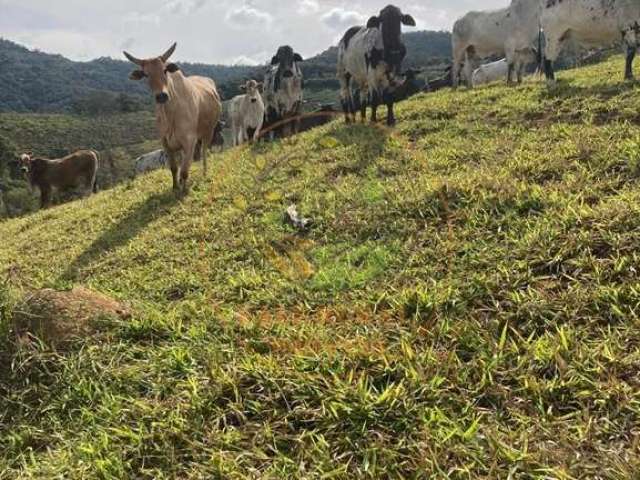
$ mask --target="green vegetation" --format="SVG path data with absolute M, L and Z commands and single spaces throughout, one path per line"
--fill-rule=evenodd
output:
M 617 57 L 600 65 L 566 73 L 553 91 L 534 81 L 512 88 L 494 85 L 476 90 L 421 95 L 399 106 L 399 127 L 390 131 L 380 126 L 332 124 L 282 143 L 230 150 L 216 157 L 207 182 L 195 171 L 193 194 L 179 202 L 172 196 L 168 172 L 158 172 L 91 198 L 0 224 L 0 318 L 6 331 L 15 299 L 31 288 L 84 285 L 133 305 L 133 319 L 109 323 L 65 353 L 0 350 L 0 478 L 221 478 L 442 478 L 467 479 L 490 478 L 634 478 L 639 470 L 640 380 L 640 140 L 638 84 L 620 82 L 623 59 Z M 316 225 L 307 235 L 298 235 L 282 222 L 283 210 L 293 201 Z
M 0 152 L 5 151 L 4 155 L 0 153 L 0 191 L 4 190 L 4 198 L 5 208 L 0 205 L 0 218 L 18 216 L 25 213 L 34 211 L 37 207 L 36 196 L 30 192 L 15 164 L 18 154 L 31 150 L 36 155 L 52 158 L 58 158 L 80 149 L 93 149 L 99 151 L 101 158 L 101 168 L 98 181 L 101 190 L 130 179 L 133 175 L 134 160 L 139 156 L 159 148 L 154 116 L 146 111 L 126 114 L 88 117 L 58 114 L 24 114 L 12 113 L 0 114 Z M 3 139 L 6 145 L 2 147 Z

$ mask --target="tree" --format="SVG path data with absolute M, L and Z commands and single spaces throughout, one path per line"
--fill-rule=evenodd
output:
M 17 156 L 17 148 L 15 144 L 4 136 L 0 135 L 0 178 L 9 174 L 9 165 L 16 160 Z

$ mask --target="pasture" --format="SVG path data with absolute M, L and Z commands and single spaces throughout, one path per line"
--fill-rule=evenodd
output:
M 179 202 L 172 193 L 169 171 L 156 172 L 87 199 L 0 224 L 0 478 L 146 478 L 151 479 L 490 478 L 634 478 L 640 465 L 640 85 L 620 82 L 622 58 L 617 56 L 599 65 L 559 74 L 560 83 L 550 91 L 539 82 L 419 95 L 397 106 L 398 127 L 332 124 L 281 142 L 232 149 L 212 157 L 208 182 L 196 167 L 191 195 Z M 17 299 L 30 288 L 65 288 L 81 284 L 131 304 L 132 319 L 107 324 L 63 354 L 41 349 L 15 352 L 8 333 Z M 316 223 L 304 236 L 283 224 L 283 212 L 292 203 Z

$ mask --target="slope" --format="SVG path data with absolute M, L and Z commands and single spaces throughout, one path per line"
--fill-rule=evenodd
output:
M 535 81 L 513 89 L 499 86 L 418 96 L 399 107 L 399 128 L 390 131 L 378 126 L 332 124 L 279 144 L 234 149 L 213 158 L 213 174 L 204 182 L 196 171 L 192 195 L 176 202 L 167 172 L 158 172 L 90 199 L 0 224 L 0 270 L 5 280 L 1 313 L 7 326 L 13 299 L 29 287 L 85 285 L 131 303 L 136 312 L 132 320 L 108 324 L 64 355 L 40 351 L 0 357 L 0 478 L 568 478 L 632 478 L 639 469 L 640 381 L 640 285 L 637 268 L 640 252 L 640 103 L 637 84 L 621 83 L 621 57 L 599 65 L 561 74 L 563 81 L 551 92 Z M 282 223 L 283 210 L 294 201 L 316 224 L 307 235 L 298 235 Z

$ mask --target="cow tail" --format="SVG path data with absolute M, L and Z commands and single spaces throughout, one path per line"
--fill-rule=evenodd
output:
M 538 44 L 537 60 L 538 64 L 538 70 L 540 74 L 544 71 L 544 63 L 543 40 L 543 32 L 541 24 L 539 27 Z
M 92 190 L 94 194 L 98 193 L 98 173 L 100 166 L 101 161 L 100 159 L 100 155 L 98 151 L 92 150 L 95 156 L 97 161 L 94 172 Z

